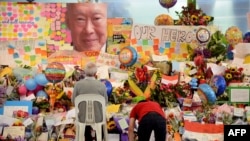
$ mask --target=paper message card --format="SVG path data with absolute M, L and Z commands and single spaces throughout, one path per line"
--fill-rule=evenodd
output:
M 121 129 L 126 130 L 124 129 L 128 128 L 128 124 L 125 118 L 123 118 L 118 121 L 118 122 L 121 128 Z
M 106 53 L 100 53 L 98 57 L 97 56 L 96 64 L 99 66 L 108 66 L 112 67 L 119 68 L 120 66 L 119 56 L 117 55 L 110 54 Z
M 9 135 L 13 138 L 15 138 L 22 137 L 20 138 L 24 137 L 25 133 L 25 127 L 23 126 L 12 126 L 8 127 L 4 127 L 4 129 L 3 136 L 6 137 Z
M 245 103 L 249 104 L 250 102 L 250 88 L 248 87 L 229 87 L 229 101 L 233 103 Z

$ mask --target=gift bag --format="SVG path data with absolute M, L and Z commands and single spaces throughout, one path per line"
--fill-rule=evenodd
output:
M 206 141 L 223 141 L 224 139 L 224 125 L 220 124 L 221 125 L 211 124 L 206 124 L 208 123 L 203 124 L 198 122 L 194 122 L 186 121 L 185 120 L 184 125 L 185 130 L 183 136 L 182 134 L 182 139 L 185 140 L 189 140 Z

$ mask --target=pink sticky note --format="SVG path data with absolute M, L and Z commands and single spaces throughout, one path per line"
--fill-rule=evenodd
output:
M 59 50 L 59 46 L 55 46 L 54 48 L 55 50 Z
M 70 31 L 67 30 L 66 32 L 66 36 L 65 41 L 66 43 L 70 43 L 72 41 Z
M 60 30 L 61 28 L 61 26 L 60 25 L 56 25 L 56 30 Z
M 56 26 L 61 26 L 61 22 L 60 21 L 56 21 Z
M 24 55 L 25 53 L 24 49 L 22 48 L 21 48 L 18 50 L 20 55 Z
M 54 31 L 56 30 L 56 26 L 53 24 L 51 24 L 51 30 Z
M 48 19 L 50 16 L 50 12 L 45 12 L 45 15 Z

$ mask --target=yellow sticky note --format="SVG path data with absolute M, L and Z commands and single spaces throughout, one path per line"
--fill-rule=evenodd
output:
M 35 66 L 37 63 L 37 61 L 30 61 L 30 66 Z
M 30 55 L 26 54 L 24 56 L 24 60 L 28 60 L 26 61 L 30 60 Z
M 112 105 L 108 105 L 106 109 L 107 112 L 110 113 L 116 113 L 120 111 L 120 109 L 121 105 L 119 104 L 110 104 Z

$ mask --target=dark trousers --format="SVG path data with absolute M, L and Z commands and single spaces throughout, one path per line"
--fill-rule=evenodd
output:
M 88 125 L 87 127 L 86 125 L 85 131 L 85 135 L 84 133 L 85 137 L 85 141 L 92 141 L 96 140 L 96 135 L 95 133 L 95 137 L 92 137 L 91 133 L 93 129 L 92 127 Z M 104 137 L 104 130 L 106 130 L 102 128 L 102 140 Z
M 151 112 L 147 114 L 142 118 L 142 119 L 139 124 L 138 131 L 138 141 L 149 141 L 152 131 L 154 131 L 155 141 L 165 141 L 166 139 L 166 119 L 157 113 L 155 112 Z

